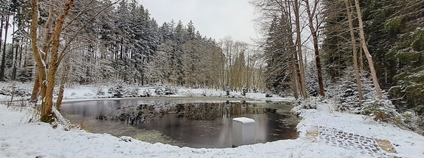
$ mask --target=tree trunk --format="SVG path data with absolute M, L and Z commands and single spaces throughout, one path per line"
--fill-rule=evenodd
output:
M 361 73 L 364 69 L 363 56 L 363 52 L 362 45 L 360 45 L 359 56 L 360 68 L 359 66 L 360 72 Z
M 318 37 L 316 29 L 314 28 L 313 19 L 313 18 L 316 14 L 317 6 L 319 1 L 315 0 L 314 9 L 313 7 L 312 13 L 310 8 L 309 1 L 307 0 L 305 0 L 308 17 L 309 23 L 309 28 L 310 28 L 313 39 L 313 43 L 315 56 L 317 71 L 319 88 L 320 90 L 320 94 L 321 96 L 325 96 L 323 81 L 322 75 L 322 71 L 319 54 L 318 39 Z M 318 26 L 318 21 L 317 24 Z
M 12 59 L 12 74 L 11 79 L 14 81 L 16 81 L 17 69 L 17 61 L 18 49 L 19 47 L 17 43 L 19 43 L 19 40 L 14 38 L 12 40 L 12 50 L 11 52 L 13 61 Z M 12 28 L 12 32 L 15 32 L 15 26 L 14 24 Z
M 37 49 L 37 52 L 38 56 L 41 56 L 39 61 L 42 63 L 46 63 L 49 49 L 50 47 L 50 43 L 52 36 L 52 29 L 54 20 L 53 13 L 53 7 L 51 3 L 49 6 L 49 16 L 46 23 L 44 27 L 42 47 L 42 50 L 41 55 Z M 31 102 L 32 102 L 36 103 L 38 99 L 37 99 L 41 88 L 41 94 L 45 95 L 46 86 L 45 88 L 46 84 L 41 83 L 46 80 L 46 75 L 45 68 L 46 70 L 45 64 L 37 64 L 37 68 L 36 77 L 34 84 L 34 85 L 31 98 Z M 44 96 L 41 97 L 44 98 Z M 38 50 L 38 45 L 37 48 Z M 36 60 L 38 63 L 37 59 Z M 43 86 L 45 87 L 40 87 Z
M 32 92 L 30 102 L 33 103 L 37 103 L 38 99 L 38 96 L 40 88 L 40 79 L 38 71 L 38 69 L 35 76 L 35 79 Z
M 290 70 L 291 76 L 290 78 L 291 80 L 293 93 L 296 100 L 299 98 L 298 93 L 297 81 L 296 72 L 295 54 L 293 54 L 292 56 L 291 54 L 290 61 L 290 68 L 291 66 Z
M 9 19 L 9 15 L 6 15 L 5 22 L 6 20 L 5 29 L 5 37 L 4 41 L 2 57 L 0 69 L 0 81 L 5 81 L 5 67 L 6 51 L 7 37 L 8 31 Z
M 55 77 L 60 61 L 59 54 L 58 54 L 60 35 L 62 31 L 64 21 L 69 12 L 73 4 L 73 0 L 68 0 L 65 4 L 63 11 L 59 16 L 56 22 L 56 26 L 55 26 L 51 48 L 51 55 L 50 59 L 48 63 L 49 65 L 48 73 L 46 76 L 46 67 L 45 63 L 47 62 L 43 60 L 40 54 L 37 44 L 37 38 L 38 16 L 39 12 L 38 11 L 38 0 L 31 0 L 32 15 L 31 30 L 32 47 L 34 54 L 35 59 L 38 67 L 38 72 L 41 89 L 42 103 L 41 117 L 41 121 L 46 122 L 51 122 L 53 117 L 52 109 L 53 101 L 53 93 L 55 82 Z M 46 54 L 48 51 L 44 52 L 41 52 Z
M 22 57 L 24 45 L 27 45 L 25 44 L 24 43 L 24 38 L 21 38 L 20 40 L 20 44 L 18 53 L 19 55 L 18 59 L 19 63 L 18 61 L 18 66 L 19 68 L 23 68 L 24 63 Z
M 382 93 L 379 85 L 378 80 L 375 69 L 374 70 L 374 65 L 373 61 L 366 44 L 365 41 L 364 30 L 363 25 L 362 16 L 359 4 L 359 0 L 355 0 L 356 12 L 357 10 L 359 25 L 360 37 L 360 41 L 363 48 L 365 54 L 367 58 L 367 60 L 369 64 L 370 69 L 373 82 L 378 98 L 379 99 L 381 100 L 382 98 Z
M 42 101 L 46 104 L 42 104 L 42 111 L 41 118 L 43 122 L 50 122 L 53 116 L 52 110 L 53 102 L 53 95 L 55 83 L 55 78 L 60 62 L 59 53 L 58 53 L 60 38 L 61 33 L 63 28 L 63 24 L 72 6 L 73 2 L 73 0 L 67 0 L 67 1 L 64 8 L 62 13 L 61 13 L 56 21 L 56 25 L 54 29 L 51 48 L 51 54 L 48 71 L 47 80 L 47 86 L 45 98 L 46 99 Z
M 298 1 L 299 0 L 295 0 L 294 3 L 295 24 L 296 26 L 296 35 L 297 33 L 296 41 L 298 56 L 300 79 L 300 88 L 301 93 L 304 98 L 308 98 L 308 96 L 306 90 L 306 84 L 304 68 L 302 49 L 301 35 L 300 22 L 300 5 Z
M 34 84 L 33 94 L 32 96 L 33 98 L 35 93 L 35 98 L 37 98 L 39 88 L 35 88 L 37 83 L 39 87 L 45 79 L 45 67 L 44 63 L 41 58 L 37 43 L 37 38 L 38 18 L 38 14 L 39 16 L 38 7 L 38 0 L 31 0 L 32 16 L 31 28 L 30 30 L 31 44 L 34 55 L 35 60 L 38 68 L 37 69 L 37 75 L 36 82 Z M 42 97 L 42 101 L 46 100 L 45 99 L 45 93 L 41 93 Z M 40 89 L 45 90 L 44 86 Z M 39 82 L 37 82 L 38 79 Z
M 17 76 L 17 72 L 18 60 L 19 46 L 20 45 L 16 44 L 15 53 L 14 55 L 13 66 L 12 79 L 14 80 L 18 79 L 16 78 Z M 16 42 L 19 43 L 19 40 Z
M 363 98 L 362 87 L 360 78 L 359 74 L 357 54 L 355 35 L 353 29 L 353 25 L 351 13 L 349 0 L 345 0 L 345 2 L 347 13 L 349 24 L 349 28 L 351 36 L 352 47 L 353 51 L 353 58 L 355 77 L 357 85 L 359 98 L 359 103 L 361 106 Z

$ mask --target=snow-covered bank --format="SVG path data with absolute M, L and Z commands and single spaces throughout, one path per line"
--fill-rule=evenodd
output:
M 33 114 L 29 108 L 20 108 L 14 107 L 8 108 L 4 105 L 0 105 L 0 157 L 108 157 L 314 157 L 401 157 L 424 157 L 424 137 L 412 132 L 400 129 L 389 124 L 377 122 L 362 115 L 355 115 L 333 111 L 333 105 L 327 104 L 318 104 L 316 110 L 301 110 L 303 119 L 298 126 L 299 138 L 294 140 L 283 140 L 261 144 L 248 145 L 235 148 L 217 149 L 197 149 L 184 147 L 182 148 L 160 143 L 152 144 L 125 137 L 118 138 L 108 134 L 95 134 L 86 132 L 82 130 L 73 129 L 66 131 L 60 126 L 54 129 L 48 124 L 37 122 L 27 123 Z M 68 89 L 64 96 L 69 99 L 73 97 L 84 96 L 89 100 L 88 94 L 95 94 L 96 86 L 91 88 L 74 88 Z M 388 140 L 397 153 L 389 153 L 377 146 L 376 140 Z M 211 90 L 188 90 L 194 95 L 205 92 L 209 94 L 218 94 L 223 92 Z M 270 100 L 270 98 L 265 98 L 265 94 L 248 93 L 247 97 L 263 100 Z M 289 98 L 273 97 L 272 100 L 292 100 Z
M 246 96 L 242 96 L 241 92 L 235 91 L 230 91 L 230 96 L 226 96 L 226 92 L 222 90 L 214 89 L 201 89 L 197 88 L 175 87 L 169 87 L 175 93 L 171 95 L 165 95 L 172 97 L 219 97 L 226 98 L 224 97 L 239 98 L 247 98 L 262 101 L 292 101 L 295 99 L 293 97 L 289 97 L 283 98 L 275 95 L 271 97 L 266 97 L 266 93 L 246 93 Z M 63 99 L 65 100 L 74 100 L 76 99 L 81 100 L 85 99 L 90 100 L 96 99 L 113 98 L 116 90 L 117 92 L 117 85 L 121 84 L 111 83 L 106 86 L 104 85 L 79 85 L 65 88 Z M 14 100 L 27 99 L 32 91 L 32 83 L 10 83 L 0 82 L 0 101 L 9 101 L 12 91 L 16 92 Z M 133 85 L 121 85 L 120 90 L 124 97 L 131 97 L 144 96 L 147 92 L 151 97 L 161 96 L 165 96 L 156 94 L 155 91 L 160 88 L 165 88 L 160 86 L 150 86 L 146 87 Z M 56 88 L 54 94 L 57 98 L 58 92 L 58 88 Z
M 53 129 L 51 125 L 39 122 L 25 123 L 28 113 L 24 112 L 26 110 L 17 111 L 17 108 L 7 108 L 3 104 L 0 108 L 1 135 L 0 136 L 0 157 L 113 157 L 315 157 L 366 157 L 381 156 L 422 157 L 424 154 L 424 137 L 411 132 L 402 130 L 387 124 L 378 123 L 364 119 L 359 115 L 344 114 L 335 112 L 331 113 L 325 110 L 325 105 L 319 106 L 318 110 L 305 110 L 303 113 L 304 120 L 299 124 L 300 138 L 293 140 L 284 140 L 262 144 L 249 145 L 236 148 L 218 149 L 196 149 L 184 147 L 183 148 L 159 143 L 151 144 L 125 137 L 118 138 L 108 134 L 93 134 L 81 130 L 73 129 L 67 132 L 60 127 Z M 343 131 L 349 132 L 368 137 L 389 140 L 395 147 L 397 154 L 373 155 L 368 153 L 363 149 L 352 147 L 345 147 L 326 143 L 318 137 L 316 141 L 307 138 L 306 134 L 309 129 L 315 126 L 321 126 L 329 128 L 336 128 Z
M 204 149 L 182 148 L 159 143 L 151 144 L 124 137 L 119 138 L 106 134 L 94 134 L 79 130 L 73 129 L 69 131 L 65 131 L 60 127 L 54 129 L 48 124 L 38 122 L 32 123 L 21 123 L 21 119 L 27 116 L 23 113 L 14 111 L 1 106 L 0 115 L 1 119 L 0 152 L 0 157 L 97 157 L 315 157 L 319 155 L 323 157 L 334 157 L 332 156 L 343 157 L 352 155 L 358 156 L 358 151 L 345 149 L 318 143 L 313 143 L 307 140 L 302 139 L 278 141 L 262 144 L 243 146 L 237 148 L 217 149 Z M 364 158 L 368 155 L 362 155 Z

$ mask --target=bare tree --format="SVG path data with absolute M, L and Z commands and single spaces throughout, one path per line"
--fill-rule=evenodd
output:
M 290 54 L 291 55 L 286 54 L 285 57 L 288 61 L 286 67 L 290 69 L 290 73 L 291 84 L 293 91 L 295 97 L 297 98 L 299 92 L 302 97 L 307 98 L 308 96 L 306 89 L 305 73 L 304 68 L 305 68 L 303 55 L 302 50 L 303 45 L 301 37 L 301 32 L 302 28 L 301 23 L 301 1 L 299 0 L 291 1 L 293 0 L 257 0 L 252 2 L 252 3 L 262 14 L 263 17 L 258 21 L 264 25 L 262 30 L 269 30 L 269 26 L 271 21 L 277 17 L 281 26 L 281 35 L 279 41 L 272 41 L 275 43 L 281 43 L 285 47 L 280 50 L 274 52 L 282 51 Z M 267 20 L 262 19 L 269 19 Z
M 45 29 L 43 33 L 44 37 L 43 42 L 39 44 L 38 29 L 39 9 L 40 5 L 38 0 L 31 0 L 31 6 L 32 20 L 30 28 L 31 45 L 33 53 L 37 66 L 37 73 L 38 83 L 36 80 L 34 87 L 34 95 L 37 96 L 38 90 L 36 84 L 39 84 L 40 88 L 41 102 L 41 121 L 46 122 L 51 122 L 54 117 L 61 114 L 56 112 L 56 107 L 53 107 L 53 95 L 55 84 L 55 80 L 57 72 L 62 61 L 69 51 L 67 51 L 71 44 L 87 23 L 107 8 L 108 8 L 114 4 L 111 4 L 97 11 L 97 14 L 91 16 L 93 17 L 87 20 L 79 29 L 72 31 L 74 34 L 69 36 L 69 40 L 62 41 L 63 30 L 68 28 L 68 26 L 78 18 L 84 10 L 79 10 L 72 20 L 67 20 L 68 17 L 74 4 L 74 0 L 68 0 L 64 3 L 59 3 L 54 5 L 50 3 L 48 15 L 49 15 L 49 19 L 45 26 Z M 54 25 L 50 22 L 50 18 L 55 19 Z M 57 14 L 53 12 L 55 10 L 60 12 Z M 56 8 L 60 6 L 64 7 L 62 9 Z M 40 44 L 43 49 L 38 49 Z M 94 2 L 94 0 L 88 2 L 89 4 Z
M 306 8 L 308 16 L 309 26 L 313 39 L 313 43 L 316 63 L 318 79 L 318 82 L 321 96 L 325 96 L 324 89 L 322 74 L 322 70 L 321 65 L 320 56 L 318 44 L 318 35 L 317 31 L 319 28 L 321 24 L 319 21 L 317 13 L 320 0 L 314 0 L 314 2 L 313 6 L 310 6 L 309 1 L 310 0 L 304 0 L 306 5 Z M 315 19 L 315 23 L 317 24 L 314 24 L 314 17 Z M 310 8 L 313 7 L 312 9 Z
M 301 7 L 299 0 L 294 0 L 294 3 L 293 8 L 295 17 L 296 35 L 296 41 L 298 56 L 299 60 L 298 61 L 299 65 L 300 77 L 300 91 L 303 97 L 305 98 L 309 97 L 308 96 L 306 89 L 306 83 L 304 67 L 302 49 L 301 31 L 300 18 L 300 5 Z

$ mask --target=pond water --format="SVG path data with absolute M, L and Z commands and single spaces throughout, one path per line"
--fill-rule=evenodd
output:
M 239 117 L 247 117 L 255 120 L 255 139 L 257 143 L 261 143 L 285 139 L 293 139 L 297 138 L 296 126 L 300 119 L 290 114 L 290 110 L 292 107 L 290 103 L 282 103 L 276 104 L 247 101 L 241 101 L 236 99 L 228 100 L 220 98 L 168 98 L 145 98 L 110 100 L 82 101 L 74 102 L 64 102 L 61 109 L 64 116 L 69 119 L 73 123 L 81 124 L 85 130 L 95 133 L 108 133 L 117 136 L 130 136 L 137 139 L 152 143 L 158 142 L 180 146 L 185 146 L 197 148 L 221 148 L 232 147 L 231 131 L 232 123 L 232 118 Z

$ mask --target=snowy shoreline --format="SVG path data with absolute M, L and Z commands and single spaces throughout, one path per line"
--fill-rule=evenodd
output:
M 49 124 L 38 122 L 27 123 L 33 114 L 28 107 L 23 109 L 14 107 L 8 108 L 4 105 L 0 105 L 0 157 L 315 157 L 424 157 L 424 137 L 413 132 L 401 129 L 390 124 L 374 121 L 366 116 L 337 112 L 333 110 L 333 105 L 320 103 L 316 109 L 302 109 L 300 115 L 303 119 L 298 125 L 299 138 L 292 140 L 283 140 L 261 144 L 246 145 L 235 148 L 214 149 L 179 147 L 159 143 L 151 144 L 128 137 L 116 137 L 109 134 L 96 134 L 87 132 L 83 130 L 73 129 L 66 131 L 60 125 L 54 129 Z M 65 96 L 67 101 L 83 101 L 90 98 L 78 98 L 96 90 L 95 87 L 83 89 L 79 87 L 66 90 Z M 388 140 L 397 153 L 390 153 L 377 146 L 376 140 Z M 270 100 L 263 94 L 251 94 L 246 97 L 261 101 Z M 291 98 L 283 98 L 273 97 L 272 100 L 294 100 Z M 207 90 L 211 95 L 223 92 Z M 195 90 L 199 92 L 204 94 L 205 90 Z M 190 94 L 197 94 L 192 89 Z

